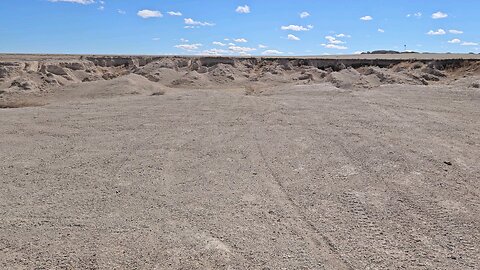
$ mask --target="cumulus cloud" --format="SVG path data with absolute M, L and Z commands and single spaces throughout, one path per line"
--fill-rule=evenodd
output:
M 250 9 L 251 8 L 247 5 L 243 6 L 239 6 L 236 8 L 236 12 L 239 13 L 247 14 L 251 12 Z
M 47 0 L 50 2 L 63 2 L 74 3 L 86 5 L 95 3 L 95 0 Z
M 116 11 L 120 14 L 125 15 L 126 13 L 126 11 L 119 9 Z
M 244 38 L 239 38 L 237 39 L 233 39 L 233 41 L 240 43 L 247 43 L 248 41 Z
M 262 55 L 275 55 L 284 54 L 283 52 L 276 50 L 264 50 L 266 51 L 262 52 Z
M 328 43 L 333 44 L 342 44 L 346 43 L 346 42 L 339 40 L 332 36 L 325 36 L 325 39 L 329 40 L 328 41 Z
M 448 42 L 448 43 L 455 44 L 461 43 L 461 40 L 459 39 L 453 39 L 449 41 Z
M 237 46 L 231 46 L 227 48 L 229 48 L 229 50 L 230 50 L 237 53 L 246 53 L 251 52 L 256 50 L 256 48 L 245 47 Z
M 287 37 L 288 40 L 298 41 L 301 39 L 296 36 L 292 34 L 289 34 Z
M 385 30 L 381 28 L 380 27 L 377 31 L 381 33 L 384 33 L 385 31 Z
M 479 44 L 475 42 L 464 42 L 460 45 L 465 46 L 478 46 Z
M 341 34 L 336 34 L 335 36 L 339 38 L 350 38 L 351 36 L 347 34 L 339 33 Z
M 429 35 L 445 35 L 446 33 L 447 32 L 443 29 L 438 29 L 437 31 L 431 30 L 428 32 L 426 33 Z
M 145 19 L 149 18 L 162 17 L 163 17 L 163 15 L 160 11 L 152 10 L 144 9 L 146 10 L 141 10 L 137 12 L 137 15 Z
M 198 43 L 196 44 L 182 44 L 176 45 L 173 47 L 188 51 L 192 51 L 197 50 L 203 45 Z
M 227 44 L 220 42 L 216 41 L 211 43 L 214 45 L 221 46 L 226 46 Z
M 258 47 L 262 49 L 268 48 L 268 46 L 261 44 L 259 44 Z
M 202 54 L 209 55 L 223 55 L 228 54 L 228 51 L 221 49 L 217 49 L 213 48 L 215 49 L 204 50 L 202 53 Z
M 309 17 L 311 15 L 307 12 L 305 11 L 301 13 L 300 14 L 300 18 L 303 18 L 301 19 Z
M 184 21 L 185 24 L 192 26 L 214 26 L 214 24 L 212 23 L 206 22 L 196 21 L 190 18 L 185 18 Z
M 440 11 L 437 12 L 432 14 L 431 18 L 434 19 L 441 19 L 449 17 L 447 16 L 449 15 Z
M 184 38 L 181 38 L 180 41 L 185 43 L 188 42 L 189 42 L 189 40 Z
M 175 16 L 182 16 L 182 13 L 180 12 L 170 11 L 166 13 L 170 14 L 168 15 Z
M 460 30 L 456 30 L 452 29 L 453 30 L 449 30 L 449 33 L 454 34 L 463 34 L 464 32 Z
M 342 45 L 330 44 L 321 44 L 322 46 L 326 48 L 333 49 L 344 50 L 349 48 L 347 47 Z
M 365 21 L 369 21 L 373 20 L 373 17 L 368 15 L 366 16 L 364 16 L 359 19 Z
M 313 27 L 312 25 L 309 25 L 306 27 L 298 25 L 289 25 L 287 26 L 283 26 L 282 25 L 281 30 L 300 31 L 308 31 L 314 28 Z
M 320 45 L 322 46 L 329 49 L 335 49 L 342 50 L 349 49 L 345 46 L 339 44 L 345 44 L 346 42 L 339 40 L 336 38 L 332 36 L 325 36 L 325 39 L 329 42 Z

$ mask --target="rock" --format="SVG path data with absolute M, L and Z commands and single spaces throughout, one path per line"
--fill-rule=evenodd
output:
M 22 90 L 34 90 L 36 87 L 36 85 L 32 82 L 26 79 L 20 78 L 21 79 L 17 79 L 12 82 L 10 87 L 17 87 Z
M 436 69 L 429 67 L 425 67 L 427 68 L 422 69 L 422 72 L 432 75 L 433 75 L 437 77 L 446 77 L 446 75 L 440 71 Z
M 423 74 L 421 77 L 427 81 L 438 81 L 441 80 L 437 77 L 433 75 L 429 74 Z
M 63 62 L 65 63 L 61 63 L 60 66 L 73 70 L 85 70 L 86 68 L 84 64 L 80 62 Z
M 3 67 L 0 67 L 0 79 L 5 78 L 7 78 L 9 76 L 9 72 L 7 68 Z
M 340 71 L 346 69 L 346 65 L 344 63 L 340 62 L 336 64 L 333 69 L 335 70 L 333 71 Z
M 204 66 L 200 66 L 202 67 L 199 67 L 197 72 L 202 74 L 203 73 L 207 73 L 208 72 L 208 68 Z
M 298 80 L 311 80 L 313 79 L 313 75 L 308 73 L 307 73 L 300 75 L 298 78 Z
M 48 72 L 57 75 L 61 76 L 65 76 L 69 74 L 65 71 L 65 69 L 60 66 L 56 65 L 47 65 L 45 69 Z
M 30 61 L 32 62 L 27 62 L 25 65 L 24 70 L 29 73 L 34 73 L 38 71 L 39 67 L 39 63 L 36 61 Z
M 118 77 L 118 76 L 112 73 L 108 72 L 104 74 L 103 74 L 102 78 L 106 80 L 110 80 L 115 78 Z

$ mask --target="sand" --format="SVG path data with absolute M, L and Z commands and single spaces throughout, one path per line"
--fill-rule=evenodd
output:
M 461 56 L 391 59 L 387 56 L 377 56 L 380 60 L 348 58 L 328 59 L 263 59 L 156 57 L 95 56 L 48 56 L 2 55 L 0 69 L 4 68 L 0 101 L 20 108 L 0 109 L 0 214 L 0 268 L 11 269 L 376 269 L 480 269 L 480 164 L 480 97 L 478 59 Z M 28 82 L 31 87 L 22 86 L 21 82 Z

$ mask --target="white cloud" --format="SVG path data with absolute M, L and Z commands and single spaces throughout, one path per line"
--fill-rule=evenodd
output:
M 449 33 L 454 34 L 463 34 L 464 32 L 460 30 L 456 30 L 452 29 L 453 30 L 449 30 Z
M 211 43 L 214 45 L 221 46 L 226 46 L 227 44 L 220 42 L 216 41 Z
M 340 34 L 335 35 L 336 37 L 341 38 L 350 38 L 351 36 L 347 34 L 340 33 Z
M 205 22 L 196 21 L 190 18 L 185 18 L 184 20 L 185 24 L 189 25 L 200 26 L 214 26 L 214 24 L 213 23 Z
M 359 55 L 357 54 L 362 54 L 364 52 L 360 51 L 355 51 L 354 54 Z
M 286 26 L 282 26 L 281 29 L 282 30 L 300 31 L 308 31 L 312 29 L 313 27 L 312 25 L 308 25 L 307 27 L 296 25 L 290 25 Z
M 180 12 L 170 11 L 166 13 L 170 14 L 168 15 L 175 16 L 182 16 L 182 13 Z
M 417 18 L 421 18 L 422 17 L 422 13 L 420 12 L 416 12 L 418 13 L 411 14 L 407 14 L 406 18 L 407 17 L 412 17 L 412 16 Z
M 292 34 L 289 34 L 287 37 L 288 40 L 298 41 L 301 39 L 296 36 Z
M 250 9 L 251 8 L 247 5 L 243 6 L 239 6 L 236 8 L 236 12 L 239 13 L 241 13 L 246 14 L 251 12 Z
M 202 54 L 211 55 L 223 55 L 228 53 L 228 51 L 221 49 L 217 49 L 213 48 L 215 49 L 211 49 L 203 51 Z
M 264 50 L 266 51 L 262 52 L 262 55 L 275 55 L 284 54 L 283 52 L 276 50 Z
M 368 15 L 366 16 L 364 16 L 359 19 L 365 21 L 369 21 L 373 20 L 373 17 Z
M 254 51 L 257 49 L 255 48 L 246 47 L 236 46 L 232 46 L 228 47 L 229 49 L 230 50 L 237 53 L 245 53 L 249 52 Z
M 237 44 L 233 43 L 231 43 L 231 42 L 227 44 L 230 46 L 235 46 Z
M 460 45 L 465 46 L 478 46 L 479 44 L 475 42 L 464 42 Z
M 440 12 L 433 13 L 431 17 L 433 18 L 431 19 L 441 19 L 449 17 L 447 16 L 449 15 L 445 13 L 438 11 Z
M 268 46 L 261 44 L 259 44 L 258 47 L 262 49 L 268 48 Z
M 311 15 L 307 12 L 305 11 L 301 13 L 300 14 L 300 18 L 303 18 L 301 19 L 309 17 Z
M 344 50 L 349 48 L 347 47 L 342 45 L 330 44 L 321 44 L 322 46 L 326 48 L 333 49 Z
M 239 38 L 237 39 L 233 39 L 233 41 L 240 43 L 245 43 L 249 42 L 245 39 L 243 38 Z
M 333 44 L 343 44 L 346 42 L 336 39 L 335 37 L 331 36 L 327 36 L 324 38 L 328 40 L 328 43 Z
M 156 38 L 152 38 L 153 41 L 159 41 L 161 39 L 157 37 Z
M 461 43 L 461 40 L 459 39 L 453 39 L 449 41 L 448 42 L 448 43 L 455 44 Z
M 349 49 L 345 46 L 339 44 L 345 44 L 346 42 L 339 40 L 332 36 L 325 36 L 325 40 L 326 38 L 328 42 L 329 43 L 323 44 L 320 45 L 326 48 L 333 49 L 337 49 L 342 50 L 347 49 Z
M 120 14 L 125 15 L 126 13 L 126 11 L 119 9 L 116 11 Z
M 184 38 L 181 38 L 180 41 L 185 43 L 189 42 L 189 40 Z
M 183 44 L 173 46 L 176 48 L 182 49 L 188 51 L 192 51 L 197 50 L 203 45 L 198 43 L 196 44 Z
M 47 0 L 50 2 L 61 2 L 76 3 L 86 5 L 95 3 L 95 0 Z
M 137 12 L 137 15 L 145 19 L 149 18 L 162 17 L 163 17 L 163 14 L 159 11 L 154 10 L 150 10 L 144 9 L 146 10 L 141 10 Z
M 377 30 L 377 31 L 381 33 L 385 33 L 385 30 L 380 28 Z
M 442 29 L 438 29 L 437 31 L 430 30 L 430 31 L 426 33 L 429 35 L 445 35 L 446 33 L 446 31 Z

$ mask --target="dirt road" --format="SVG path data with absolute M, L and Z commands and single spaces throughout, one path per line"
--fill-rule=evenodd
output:
M 327 84 L 272 89 L 259 95 L 245 95 L 244 90 L 172 90 L 161 96 L 133 96 L 51 103 L 42 107 L 0 110 L 0 268 L 50 269 L 54 268 L 99 269 L 469 269 L 480 269 L 480 91 L 476 89 L 462 90 L 428 86 L 389 86 L 366 90 L 341 90 Z

